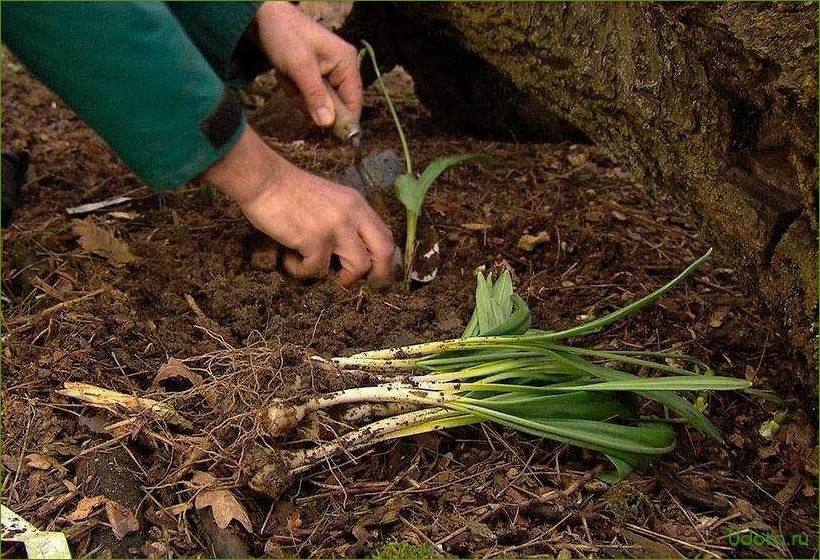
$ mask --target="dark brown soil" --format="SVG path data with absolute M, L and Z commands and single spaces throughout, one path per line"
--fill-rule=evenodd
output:
M 592 479 L 554 500 L 535 506 L 527 500 L 551 490 L 563 490 L 603 462 L 602 457 L 487 425 L 389 443 L 321 465 L 290 486 L 277 502 L 247 488 L 247 476 L 266 443 L 257 430 L 257 412 L 271 397 L 340 388 L 358 381 L 307 360 L 396 344 L 457 336 L 470 315 L 476 266 L 509 267 L 540 328 L 563 327 L 622 305 L 662 284 L 709 247 L 680 210 L 630 179 L 628 172 L 592 145 L 496 143 L 443 135 L 408 93 L 398 103 L 419 165 L 443 154 L 477 151 L 491 156 L 492 165 L 464 166 L 447 174 L 430 193 L 427 209 L 442 240 L 442 268 L 437 280 L 409 294 L 395 286 L 342 288 L 322 283 L 299 283 L 265 267 L 253 255 L 263 243 L 232 204 L 197 185 L 163 195 L 151 193 L 69 109 L 6 55 L 3 66 L 3 149 L 28 147 L 34 164 L 15 223 L 3 232 L 3 502 L 40 527 L 66 531 L 76 556 L 106 554 L 89 535 L 110 531 L 103 513 L 74 522 L 67 519 L 88 487 L 80 483 L 77 464 L 101 452 L 125 451 L 136 463 L 132 476 L 140 493 L 140 545 L 117 553 L 138 556 L 208 556 L 212 550 L 194 508 L 166 509 L 189 500 L 193 469 L 219 477 L 248 511 L 255 534 L 241 533 L 253 555 L 309 557 L 365 556 L 390 538 L 433 545 L 441 554 L 463 556 L 589 556 L 808 557 L 817 555 L 817 435 L 806 392 L 792 384 L 794 369 L 780 335 L 743 290 L 719 254 L 691 279 L 650 309 L 590 340 L 590 344 L 617 348 L 678 349 L 705 359 L 721 374 L 746 378 L 790 401 L 781 406 L 733 393 L 710 397 L 709 414 L 728 442 L 722 447 L 689 430 L 681 429 L 678 448 L 654 469 L 611 487 Z M 195 424 L 187 433 L 140 417 L 124 428 L 109 427 L 126 417 L 81 405 L 53 392 L 71 379 L 131 394 L 168 400 Z M 128 244 L 139 260 L 122 267 L 83 251 L 74 239 L 65 207 L 125 194 L 135 200 L 90 216 Z M 272 146 L 308 170 L 333 178 L 352 162 L 352 151 L 314 130 L 304 141 L 284 142 L 269 137 Z M 377 97 L 371 95 L 366 115 L 367 149 L 397 148 L 393 126 Z M 205 380 L 199 388 L 177 378 L 152 387 L 157 370 L 171 358 L 181 359 Z M 732 545 L 727 534 L 746 529 L 786 538 L 787 544 Z M 786 407 L 790 418 L 771 443 L 758 436 L 758 426 Z M 529 253 L 516 247 L 521 236 L 545 231 L 550 239 Z M 302 438 L 330 437 L 334 422 L 309 423 Z M 400 239 L 403 219 L 396 205 L 387 201 L 388 219 Z M 30 453 L 51 457 L 59 468 L 40 468 Z

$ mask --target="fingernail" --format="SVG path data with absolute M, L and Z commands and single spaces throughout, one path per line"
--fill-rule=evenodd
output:
M 324 107 L 320 107 L 316 112 L 316 117 L 317 123 L 321 126 L 328 126 L 332 125 L 334 120 L 332 113 L 328 108 Z

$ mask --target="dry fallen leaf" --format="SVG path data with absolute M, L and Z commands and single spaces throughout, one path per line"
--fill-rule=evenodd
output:
M 577 167 L 582 165 L 588 161 L 588 154 L 581 152 L 574 153 L 569 153 L 566 157 L 568 162 L 572 165 Z
M 114 218 L 129 221 L 140 217 L 140 214 L 136 212 L 120 211 L 114 211 L 106 213 L 110 216 Z
M 522 235 L 517 244 L 518 248 L 527 252 L 532 252 L 536 246 L 537 246 L 550 241 L 550 235 L 545 231 L 541 231 L 535 236 L 527 234 Z
M 709 321 L 709 326 L 713 328 L 718 328 L 722 326 L 730 310 L 724 308 L 716 310 L 711 314 Z
M 159 383 L 165 380 L 173 378 L 184 378 L 191 382 L 194 386 L 198 386 L 202 384 L 203 378 L 198 374 L 194 372 L 180 360 L 172 357 L 168 361 L 160 367 L 151 384 L 152 387 L 157 387 Z
M 774 456 L 777 456 L 780 451 L 779 446 L 776 442 L 775 444 L 758 448 L 757 454 L 759 458 L 764 460 Z
M 49 470 L 54 469 L 62 473 L 66 472 L 65 467 L 62 467 L 56 459 L 47 455 L 39 453 L 31 453 L 25 456 L 27 466 L 34 469 L 44 470 L 48 471 Z
M 165 543 L 158 541 L 151 541 L 144 544 L 141 551 L 144 557 L 149 558 L 165 558 L 169 556 L 167 549 L 167 545 Z
M 644 536 L 621 527 L 620 531 L 629 544 L 641 549 L 647 557 L 668 558 L 681 558 L 683 557 L 677 550 L 662 542 L 650 539 Z
M 222 529 L 227 528 L 231 521 L 235 519 L 244 526 L 247 532 L 252 533 L 253 529 L 250 519 L 246 511 L 230 491 L 216 487 L 217 480 L 209 474 L 198 470 L 193 477 L 193 484 L 203 489 L 198 491 L 195 500 L 195 509 L 202 509 L 210 506 L 217 526 Z
M 105 503 L 106 499 L 104 496 L 100 495 L 88 498 L 82 498 L 75 509 L 65 517 L 70 521 L 75 522 L 83 520 L 90 516 L 95 509 Z
M 108 433 L 105 428 L 108 419 L 106 415 L 101 413 L 91 417 L 87 417 L 83 415 L 78 415 L 77 420 L 79 425 L 87 428 L 94 433 L 99 434 L 104 434 Z
M 89 220 L 73 220 L 72 225 L 72 233 L 79 237 L 78 244 L 87 252 L 96 254 L 107 258 L 116 266 L 123 266 L 128 263 L 136 260 L 136 256 L 132 253 L 125 242 L 116 238 L 112 232 L 95 224 Z
M 802 482 L 802 478 L 799 474 L 792 477 L 787 483 L 775 496 L 775 500 L 782 505 L 786 505 L 794 496 L 800 488 Z
M 818 456 L 820 456 L 820 450 L 816 445 L 812 448 L 807 448 L 803 454 L 803 467 L 808 474 L 814 479 L 817 479 L 818 475 Z
M 113 533 L 117 540 L 121 540 L 129 534 L 139 530 L 139 523 L 136 517 L 135 513 L 116 502 L 108 498 L 105 502 L 105 511 Z
M 490 229 L 491 225 L 490 224 L 474 222 L 471 222 L 462 224 L 462 227 L 470 231 L 484 231 Z
M 303 522 L 301 518 L 297 509 L 294 509 L 289 516 L 287 522 L 287 527 L 290 532 L 292 532 L 302 526 Z

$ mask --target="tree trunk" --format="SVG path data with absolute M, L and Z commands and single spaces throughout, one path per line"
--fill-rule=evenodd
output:
M 628 166 L 639 179 L 665 190 L 691 210 L 692 217 L 773 314 L 778 317 L 801 362 L 804 380 L 817 387 L 817 127 L 817 3 L 500 3 L 408 3 L 357 3 L 342 33 L 370 39 L 386 67 L 401 63 L 414 78 L 420 99 L 442 122 L 474 134 L 523 139 L 554 139 L 582 133 Z

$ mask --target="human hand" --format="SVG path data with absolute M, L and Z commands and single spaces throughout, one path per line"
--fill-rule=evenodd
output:
M 271 1 L 263 4 L 256 13 L 257 32 L 259 45 L 277 71 L 285 89 L 298 90 L 307 110 L 316 124 L 323 127 L 332 126 L 335 120 L 335 109 L 323 83 L 323 76 L 336 89 L 341 99 L 354 114 L 357 122 L 362 108 L 363 100 L 362 82 L 357 63 L 357 51 L 354 47 L 323 27 L 289 2 Z
M 346 286 L 365 276 L 371 279 L 391 280 L 395 271 L 394 244 L 391 231 L 355 189 L 336 184 L 301 170 L 274 152 L 248 127 L 237 143 L 226 155 L 203 174 L 203 179 L 213 184 L 236 201 L 251 224 L 290 250 L 284 255 L 283 264 L 288 273 L 296 278 L 327 277 Z M 331 258 L 334 254 L 339 258 L 341 270 L 331 272 Z

